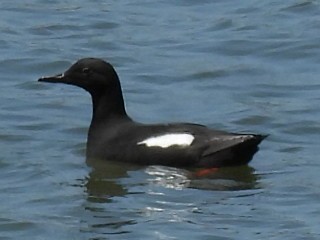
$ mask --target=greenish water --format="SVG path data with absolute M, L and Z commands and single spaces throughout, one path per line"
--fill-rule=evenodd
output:
M 319 163 L 318 150 L 320 129 L 319 84 L 320 43 L 318 31 L 320 23 L 318 2 L 293 0 L 281 2 L 243 1 L 108 1 L 49 1 L 33 0 L 26 3 L 7 1 L 0 2 L 0 77 L 0 151 L 0 192 L 0 239 L 212 239 L 319 239 Z M 267 133 L 271 136 L 265 141 L 248 167 L 222 169 L 202 179 L 188 170 L 156 166 L 141 167 L 107 162 L 85 162 L 86 136 L 91 114 L 91 100 L 86 92 L 69 86 L 41 84 L 36 81 L 40 76 L 62 72 L 78 59 L 87 56 L 102 57 L 115 65 L 121 79 L 128 112 L 134 119 L 144 122 L 190 121 L 230 131 Z

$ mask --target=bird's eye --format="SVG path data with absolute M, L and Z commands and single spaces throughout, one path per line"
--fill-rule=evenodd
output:
M 83 68 L 82 71 L 84 74 L 88 74 L 92 71 L 88 68 Z

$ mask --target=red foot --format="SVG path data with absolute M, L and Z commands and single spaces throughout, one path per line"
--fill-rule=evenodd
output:
M 220 169 L 218 168 L 208 168 L 204 169 L 201 169 L 196 171 L 194 174 L 196 177 L 203 177 L 210 174 L 217 172 Z

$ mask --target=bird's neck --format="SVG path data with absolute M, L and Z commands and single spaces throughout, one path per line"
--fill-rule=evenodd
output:
M 99 145 L 103 144 L 108 133 L 112 134 L 113 129 L 118 127 L 122 124 L 132 121 L 126 113 L 125 108 L 124 102 L 121 90 L 117 91 L 100 92 L 91 93 L 92 97 L 93 111 L 92 115 L 92 119 L 88 133 L 87 146 L 87 158 L 92 158 L 99 157 L 104 155 L 100 152 L 103 148 Z
M 116 121 L 119 122 L 126 121 L 130 120 L 126 112 L 123 98 L 122 93 L 120 89 L 115 89 L 112 91 L 103 91 L 92 94 L 92 101 L 93 107 L 92 120 L 90 128 L 94 128 L 102 125 L 104 126 L 108 125 L 112 122 Z

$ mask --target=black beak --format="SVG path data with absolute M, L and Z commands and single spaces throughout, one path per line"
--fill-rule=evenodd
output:
M 52 76 L 46 76 L 42 77 L 37 81 L 42 82 L 59 83 L 68 83 L 68 79 L 64 74 L 63 72 L 62 74 L 60 74 Z

